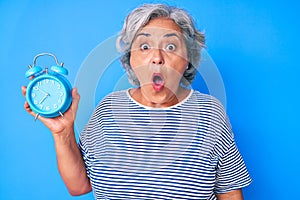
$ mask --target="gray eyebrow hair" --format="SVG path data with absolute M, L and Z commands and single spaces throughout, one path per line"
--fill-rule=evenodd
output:
M 142 33 L 144 32 L 138 34 L 137 33 L 136 38 L 140 36 L 143 36 L 148 37 L 152 35 L 148 33 Z
M 178 38 L 181 38 L 175 33 L 170 33 L 163 36 L 166 37 L 170 37 L 174 36 Z
M 181 38 L 175 33 L 167 33 L 169 34 L 164 34 L 166 35 L 162 36 L 166 38 L 174 36 L 178 38 Z M 138 34 L 137 33 L 136 38 L 140 36 L 143 36 L 148 37 L 152 35 L 149 33 L 142 33 L 144 32 Z

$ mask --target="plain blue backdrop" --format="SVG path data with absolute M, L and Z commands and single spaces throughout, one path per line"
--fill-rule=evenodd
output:
M 38 199 L 51 200 L 56 199 L 69 200 L 74 199 L 89 200 L 93 199 L 92 193 L 79 197 L 70 197 L 57 171 L 54 143 L 51 134 L 39 121 L 35 122 L 23 109 L 24 99 L 21 93 L 21 85 L 27 85 L 28 81 L 23 75 L 36 54 L 45 51 L 55 53 L 70 71 L 69 80 L 74 84 L 82 65 L 95 47 L 118 33 L 127 14 L 138 5 L 149 2 L 160 2 L 181 7 L 189 11 L 195 19 L 198 28 L 205 31 L 207 42 L 207 51 L 215 63 L 222 77 L 226 92 L 227 99 L 226 108 L 234 130 L 237 144 L 253 180 L 252 184 L 244 190 L 245 199 L 256 200 L 271 200 L 298 199 L 299 186 L 299 142 L 300 138 L 299 121 L 299 105 L 300 67 L 298 63 L 300 42 L 299 5 L 294 1 L 268 1 L 264 0 L 246 1 L 218 0 L 202 1 L 144 1 L 140 0 L 128 1 L 78 1 L 36 0 L 10 1 L 0 0 L 0 25 L 1 109 L 2 113 L 0 131 L 1 142 L 0 149 L 0 199 L 11 200 Z M 100 81 L 95 96 L 95 104 L 111 90 L 112 81 L 117 81 L 124 73 L 117 59 L 111 63 L 112 67 L 106 71 L 107 77 Z M 209 92 L 199 77 L 193 86 L 203 92 Z

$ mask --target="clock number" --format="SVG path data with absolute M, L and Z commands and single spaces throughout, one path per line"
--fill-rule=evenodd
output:
M 61 89 L 61 85 L 59 84 L 57 84 L 57 89 Z
M 38 101 L 36 100 L 34 100 L 34 104 L 37 105 L 38 103 Z
M 33 93 L 31 94 L 32 98 L 35 98 L 36 95 L 37 94 Z
M 61 92 L 58 94 L 62 97 L 64 94 L 65 93 Z
M 58 107 L 57 104 L 54 104 L 53 107 L 55 109 Z
M 37 84 L 39 86 L 43 85 L 42 84 L 40 80 Z
M 45 109 L 48 111 L 50 110 L 50 107 L 48 106 L 47 105 Z
M 35 90 L 37 90 L 40 89 L 36 86 L 32 88 Z

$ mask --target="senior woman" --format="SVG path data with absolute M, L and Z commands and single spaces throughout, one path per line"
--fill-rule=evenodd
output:
M 130 80 L 136 87 L 127 90 L 115 92 L 108 95 L 100 102 L 82 133 L 78 146 L 74 134 L 74 122 L 79 100 L 79 95 L 76 89 L 72 90 L 73 102 L 70 109 L 64 114 L 64 118 L 59 117 L 50 119 L 39 118 L 52 132 L 55 143 L 59 171 L 71 195 L 80 195 L 93 190 L 96 199 L 227 199 L 239 200 L 243 198 L 241 188 L 247 186 L 251 181 L 242 158 L 237 149 L 229 121 L 221 104 L 214 98 L 194 90 L 189 87 L 195 76 L 200 60 L 200 51 L 204 44 L 204 35 L 196 29 L 192 19 L 187 12 L 178 8 L 160 4 L 146 4 L 135 9 L 128 15 L 117 41 L 117 47 L 122 55 L 121 60 Z M 26 102 L 24 107 L 30 114 L 35 115 L 30 109 Z M 24 86 L 23 93 L 27 90 Z

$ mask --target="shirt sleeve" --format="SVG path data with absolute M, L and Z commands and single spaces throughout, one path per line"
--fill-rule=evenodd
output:
M 78 145 L 82 155 L 84 161 L 87 174 L 87 175 L 90 179 L 90 170 L 91 166 L 90 157 L 88 151 L 87 151 L 85 146 L 84 143 L 84 139 L 83 141 L 82 137 L 80 137 Z
M 231 124 L 223 106 L 215 99 L 217 114 L 215 125 L 215 129 L 219 139 L 216 145 L 218 150 L 218 155 L 219 159 L 218 159 L 216 179 L 215 190 L 215 194 L 225 193 L 229 192 L 233 190 L 240 189 L 247 186 L 251 183 L 251 179 L 246 167 L 243 159 L 238 149 L 234 139 L 234 135 L 232 129 Z
M 220 160 L 218 164 L 217 174 L 216 181 L 215 189 L 215 193 L 224 193 L 228 192 L 232 190 L 240 189 L 247 186 L 251 183 L 251 179 L 247 170 L 244 162 L 241 155 L 240 154 L 234 141 L 233 140 L 229 148 L 225 153 L 223 157 Z
M 91 171 L 92 165 L 95 159 L 93 149 L 94 139 L 93 135 L 98 133 L 99 127 L 100 125 L 101 127 L 101 123 L 99 118 L 101 110 L 101 101 L 100 104 L 97 106 L 88 122 L 85 126 L 85 127 L 80 134 L 78 145 L 78 146 L 80 150 L 85 164 L 87 175 L 90 178 Z

